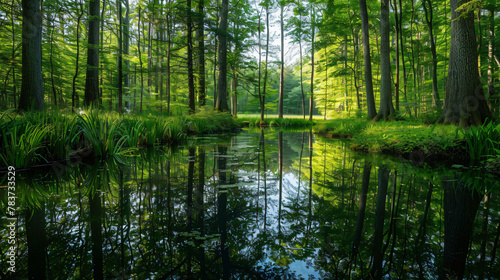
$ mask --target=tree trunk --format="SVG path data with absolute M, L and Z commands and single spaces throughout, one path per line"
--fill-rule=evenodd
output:
M 488 48 L 488 73 L 487 71 L 488 79 L 488 98 L 489 98 L 495 95 L 494 76 L 495 78 L 494 71 L 494 67 L 495 69 L 493 55 L 495 52 L 495 48 L 494 50 L 495 44 L 494 45 L 495 35 L 495 25 L 494 10 L 495 6 L 491 5 L 489 8 L 489 25 Z
M 375 108 L 375 99 L 373 96 L 372 68 L 372 62 L 370 52 L 370 35 L 368 31 L 369 24 L 368 21 L 368 12 L 366 6 L 366 0 L 359 0 L 359 5 L 361 16 L 361 27 L 363 34 L 363 55 L 365 70 L 365 80 L 366 100 L 366 104 L 368 111 L 368 119 L 373 119 L 377 115 L 377 111 Z
M 465 127 L 472 125 L 481 125 L 486 118 L 491 119 L 491 113 L 487 105 L 483 92 L 483 88 L 479 77 L 475 34 L 474 19 L 472 15 L 463 14 L 464 12 L 456 11 L 459 6 L 469 1 L 463 0 L 450 0 L 451 12 L 452 17 L 451 24 L 451 40 L 448 75 L 445 103 L 444 107 L 438 122 L 446 124 L 455 124 Z
M 125 4 L 125 21 L 123 24 L 123 52 L 126 56 L 124 60 L 123 87 L 125 88 L 123 89 L 125 97 L 130 97 L 129 89 L 130 85 L 130 80 L 129 75 L 130 69 L 130 65 L 129 61 L 127 57 L 129 55 L 130 33 L 129 29 L 130 25 L 129 14 L 129 0 L 124 0 Z M 125 101 L 125 107 L 128 108 L 130 107 L 130 103 Z M 130 100 L 130 98 L 127 99 Z
M 123 20 L 122 9 L 122 0 L 118 0 L 117 2 L 118 8 L 118 18 L 119 22 L 118 33 L 118 113 L 121 115 L 123 112 L 123 60 L 122 56 L 123 50 L 123 35 L 122 31 L 123 25 L 122 18 Z
M 314 10 L 312 4 L 311 5 L 311 27 L 312 31 L 311 42 L 311 78 L 310 89 L 309 110 L 309 119 L 311 122 L 313 118 L 314 100 L 314 56 L 315 50 L 314 52 L 315 31 L 315 19 Z
M 281 51 L 280 72 L 279 94 L 278 111 L 278 116 L 279 118 L 283 118 L 284 95 L 284 51 L 285 53 L 284 46 L 284 18 L 283 14 L 284 10 L 284 2 L 280 4 L 280 22 L 281 38 L 280 36 L 281 42 Z
M 441 107 L 441 103 L 438 91 L 437 68 L 437 59 L 436 44 L 433 31 L 433 10 L 432 1 L 428 0 L 424 0 L 422 3 L 424 9 L 426 22 L 429 29 L 429 34 L 431 46 L 432 60 L 432 86 L 433 92 L 432 101 L 432 105 L 439 110 Z
M 191 7 L 191 0 L 187 0 L 187 57 L 188 79 L 188 99 L 189 113 L 194 115 L 195 109 L 195 103 L 194 82 L 193 58 L 193 46 L 192 39 L 193 23 Z
M 86 82 L 84 100 L 84 106 L 94 106 L 98 105 L 99 97 L 99 38 L 100 4 L 100 0 L 90 0 L 89 7 L 88 41 L 87 64 Z
M 204 41 L 205 37 L 204 36 L 204 14 L 205 16 L 204 7 L 204 0 L 198 0 L 197 12 L 198 22 L 197 30 L 196 35 L 196 39 L 198 43 L 198 74 L 198 90 L 199 106 L 205 106 L 206 102 L 205 79 L 205 58 L 204 51 L 205 53 Z
M 77 48 L 75 72 L 72 83 L 72 111 L 74 111 L 75 107 L 79 107 L 79 97 L 76 91 L 76 80 L 78 76 L 79 72 L 79 64 L 80 48 L 79 44 L 80 36 L 80 24 L 81 18 L 83 15 L 83 6 L 81 2 L 80 3 L 80 13 L 77 20 L 76 41 Z
M 386 120 L 390 115 L 394 114 L 394 109 L 392 101 L 391 92 L 391 76 L 390 53 L 390 39 L 389 16 L 389 0 L 381 0 L 381 32 L 380 41 L 381 71 L 380 102 L 380 106 L 378 114 L 374 118 L 375 121 L 382 119 Z
M 137 40 L 138 48 L 138 52 L 140 68 L 141 84 L 140 103 L 140 114 L 142 114 L 143 100 L 143 89 L 144 85 L 143 72 L 143 66 L 141 52 L 141 45 L 140 47 L 141 41 L 141 8 L 139 5 L 138 14 L 139 18 L 138 19 L 138 42 Z
M 217 96 L 216 109 L 222 112 L 228 111 L 227 98 L 227 38 L 228 16 L 228 0 L 222 0 L 221 7 L 222 11 L 220 16 L 219 39 L 219 66 L 218 81 Z
M 42 56 L 41 46 L 42 18 L 40 8 L 40 1 L 36 0 L 22 0 L 22 14 L 23 18 L 22 29 L 22 81 L 21 94 L 18 109 L 24 111 L 29 111 L 33 110 L 40 111 L 44 109 L 44 99 L 42 73 Z
M 400 70 L 399 39 L 400 31 L 399 27 L 399 23 L 400 19 L 398 15 L 398 8 L 396 0 L 393 0 L 392 5 L 393 3 L 393 7 L 395 19 L 395 28 L 396 32 L 395 37 L 396 61 L 396 77 L 394 82 L 395 88 L 395 99 L 396 107 L 395 109 L 399 111 L 400 110 L 399 103 L 399 94 L 400 82 L 399 84 L 400 78 Z

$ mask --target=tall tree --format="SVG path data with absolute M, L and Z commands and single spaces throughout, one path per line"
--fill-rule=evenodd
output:
M 371 61 L 370 49 L 369 36 L 369 27 L 367 9 L 366 0 L 359 0 L 361 17 L 362 27 L 363 53 L 364 60 L 365 80 L 365 86 L 367 101 L 368 119 L 373 119 L 377 114 L 375 106 L 374 96 L 373 91 L 372 74 Z
M 285 53 L 284 44 L 284 11 L 285 2 L 280 0 L 280 25 L 281 37 L 280 35 L 281 43 L 281 49 L 280 70 L 280 74 L 279 93 L 278 114 L 278 118 L 283 118 L 284 92 L 284 51 Z
M 192 41 L 193 21 L 192 11 L 191 0 L 187 0 L 187 57 L 188 79 L 188 100 L 189 110 L 190 114 L 193 114 L 195 110 L 195 103 L 194 82 L 193 58 L 193 45 Z
M 196 40 L 198 43 L 198 60 L 197 71 L 198 76 L 197 78 L 198 86 L 198 90 L 199 106 L 205 106 L 206 102 L 205 79 L 205 52 L 204 39 L 205 41 L 204 32 L 204 19 L 205 15 L 204 8 L 204 0 L 198 0 L 197 13 L 197 21 Z
M 312 4 L 311 5 L 310 13 L 311 17 L 311 48 L 311 78 L 310 89 L 309 110 L 309 119 L 311 122 L 313 118 L 314 100 L 314 55 L 315 27 L 316 29 L 315 22 L 315 11 Z
M 219 66 L 217 96 L 216 109 L 223 112 L 228 111 L 227 96 L 227 44 L 228 10 L 228 0 L 222 0 L 221 7 L 221 11 L 219 28 L 218 33 L 219 31 L 218 39 L 219 37 L 219 61 L 218 59 Z
M 42 29 L 42 19 L 39 0 L 22 0 L 22 14 L 23 18 L 22 29 L 22 83 L 18 109 L 26 111 L 35 110 L 40 111 L 44 109 L 44 99 L 42 75 L 42 51 L 41 47 Z
M 97 105 L 99 100 L 99 42 L 100 4 L 100 0 L 90 0 L 89 7 L 89 12 L 88 39 L 87 66 L 85 90 L 84 101 L 84 106 Z
M 438 91 L 437 68 L 437 58 L 436 43 L 433 30 L 433 8 L 431 0 L 424 0 L 422 3 L 424 9 L 425 17 L 426 22 L 429 29 L 429 37 L 431 45 L 432 63 L 432 90 L 433 88 L 432 102 L 433 106 L 439 109 L 441 108 L 441 103 Z
M 381 75 L 380 98 L 380 106 L 378 114 L 375 116 L 374 120 L 377 121 L 381 119 L 386 119 L 394 113 L 394 109 L 392 101 L 391 92 L 391 72 L 390 49 L 390 38 L 389 15 L 389 0 L 381 0 L 381 19 L 380 54 Z
M 468 2 L 468 0 L 450 0 L 451 14 L 451 31 L 449 65 L 445 103 L 444 107 L 438 122 L 446 124 L 455 124 L 465 127 L 472 125 L 481 125 L 486 118 L 491 118 L 491 113 L 484 96 L 482 84 L 479 76 L 477 50 L 474 22 L 474 18 L 471 11 L 467 9 L 457 9 Z

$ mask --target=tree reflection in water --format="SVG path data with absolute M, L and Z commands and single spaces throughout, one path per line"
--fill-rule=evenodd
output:
M 376 278 L 430 279 L 451 277 L 488 279 L 500 274 L 496 253 L 500 234 L 497 192 L 498 181 L 483 175 L 481 186 L 474 185 L 477 191 L 492 191 L 486 197 L 471 190 L 469 182 L 460 173 L 442 168 L 418 168 L 397 160 L 357 154 L 350 151 L 348 142 L 335 140 L 315 139 L 310 132 L 281 132 L 262 130 L 256 133 L 245 133 L 235 136 L 200 137 L 192 140 L 184 147 L 139 151 L 136 157 L 121 160 L 122 164 L 113 159 L 93 164 L 66 165 L 64 172 L 39 171 L 22 173 L 18 178 L 20 211 L 27 213 L 19 218 L 17 274 L 8 279 L 25 279 L 33 275 L 40 279 L 102 279 L 366 279 L 372 276 Z M 0 270 L 7 271 L 7 254 L 3 252 Z M 5 206 L 5 188 L 0 188 L 0 196 Z M 0 243 L 4 252 L 7 245 L 4 238 Z M 5 237 L 7 226 L 2 226 L 0 232 Z

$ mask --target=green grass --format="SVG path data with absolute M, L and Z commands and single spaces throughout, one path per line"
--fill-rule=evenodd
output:
M 127 154 L 138 148 L 174 144 L 186 139 L 191 134 L 214 133 L 232 131 L 240 127 L 240 123 L 228 114 L 215 112 L 211 109 L 206 109 L 193 115 L 168 117 L 128 115 L 120 116 L 116 113 L 112 113 L 95 110 L 91 110 L 81 115 L 51 111 L 34 113 L 18 114 L 13 111 L 7 111 L 0 115 L 0 165 L 6 166 L 27 167 L 42 163 L 59 160 L 68 159 L 71 155 L 84 150 L 91 151 L 94 156 L 102 158 Z
M 457 156 L 458 158 L 469 159 L 469 165 L 482 165 L 487 161 L 495 163 L 500 163 L 500 125 L 496 125 L 491 122 L 479 127 L 470 127 L 466 129 L 451 125 L 428 124 L 423 121 L 399 121 L 373 122 L 357 118 L 346 118 L 318 122 L 313 128 L 314 132 L 327 137 L 343 138 L 345 137 L 352 138 L 352 149 L 372 152 L 387 153 L 397 155 L 406 155 L 419 150 L 427 159 L 445 159 L 449 156 Z
M 319 116 L 315 116 L 314 121 L 309 121 L 308 116 L 304 120 L 302 115 L 284 115 L 284 117 L 280 119 L 277 115 L 271 115 L 271 117 L 265 117 L 264 121 L 267 125 L 271 126 L 289 128 L 295 128 L 312 127 L 315 121 L 319 120 Z M 241 115 L 241 114 L 237 116 L 240 123 L 247 123 L 251 127 L 256 127 L 260 126 L 260 115 L 256 114 L 249 114 Z

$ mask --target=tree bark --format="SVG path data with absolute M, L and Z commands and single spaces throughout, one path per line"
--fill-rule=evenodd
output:
M 228 16 L 228 0 L 222 0 L 221 7 L 222 11 L 220 17 L 219 36 L 218 34 L 219 42 L 219 66 L 218 81 L 217 96 L 216 109 L 222 112 L 228 111 L 227 96 L 227 38 Z
M 87 64 L 86 82 L 85 87 L 84 106 L 93 106 L 98 105 L 99 97 L 99 34 L 100 12 L 100 0 L 90 0 L 89 7 L 88 41 Z
M 378 113 L 373 120 L 376 121 L 382 119 L 386 120 L 390 115 L 394 114 L 394 109 L 392 101 L 391 90 L 391 76 L 390 53 L 390 39 L 389 16 L 389 0 L 381 0 L 381 32 L 380 41 L 381 71 L 380 102 L 380 107 Z
M 433 91 L 432 102 L 433 107 L 440 109 L 441 107 L 441 103 L 438 91 L 437 68 L 437 60 L 436 43 L 434 38 L 433 27 L 433 10 L 432 1 L 428 0 L 425 0 L 421 3 L 424 9 L 426 22 L 429 29 L 429 37 L 431 45 L 432 61 L 432 87 Z
M 138 22 L 138 39 L 137 43 L 139 60 L 140 68 L 141 83 L 140 102 L 140 109 L 139 113 L 142 114 L 143 100 L 143 89 L 144 85 L 143 72 L 143 66 L 141 52 L 141 26 L 141 8 L 139 5 L 138 12 L 138 17 L 139 15 Z
M 205 106 L 206 102 L 205 79 L 205 54 L 204 56 L 205 51 L 204 40 L 205 40 L 204 33 L 204 14 L 205 16 L 204 7 L 204 0 L 198 0 L 197 12 L 198 22 L 196 34 L 196 39 L 198 43 L 198 74 L 198 90 L 199 106 Z
M 22 14 L 23 18 L 22 29 L 22 83 L 18 109 L 24 111 L 29 111 L 33 110 L 40 111 L 44 109 L 44 99 L 42 75 L 42 53 L 41 49 L 42 29 L 42 19 L 39 0 L 22 0 Z
M 451 41 L 449 61 L 448 77 L 446 91 L 445 105 L 438 121 L 439 123 L 450 124 L 455 124 L 465 127 L 472 125 L 481 125 L 486 118 L 491 119 L 491 113 L 487 105 L 478 71 L 477 50 L 474 22 L 474 17 L 457 10 L 457 8 L 468 1 L 464 0 L 450 0 L 451 12 Z
M 188 79 L 188 99 L 189 113 L 194 115 L 195 109 L 194 77 L 193 60 L 193 44 L 192 40 L 193 22 L 193 18 L 191 8 L 191 0 L 187 0 L 187 57 Z
M 309 110 L 309 119 L 311 122 L 313 118 L 314 100 L 314 56 L 315 50 L 314 52 L 315 30 L 315 19 L 314 10 L 312 4 L 311 5 L 311 27 L 312 31 L 311 42 L 311 78 L 310 89 Z
M 280 22 L 281 38 L 280 36 L 281 42 L 281 51 L 280 72 L 279 94 L 278 111 L 278 116 L 279 118 L 283 118 L 284 95 L 284 51 L 285 53 L 284 46 L 284 18 L 283 14 L 284 10 L 284 3 L 283 1 L 280 5 Z

